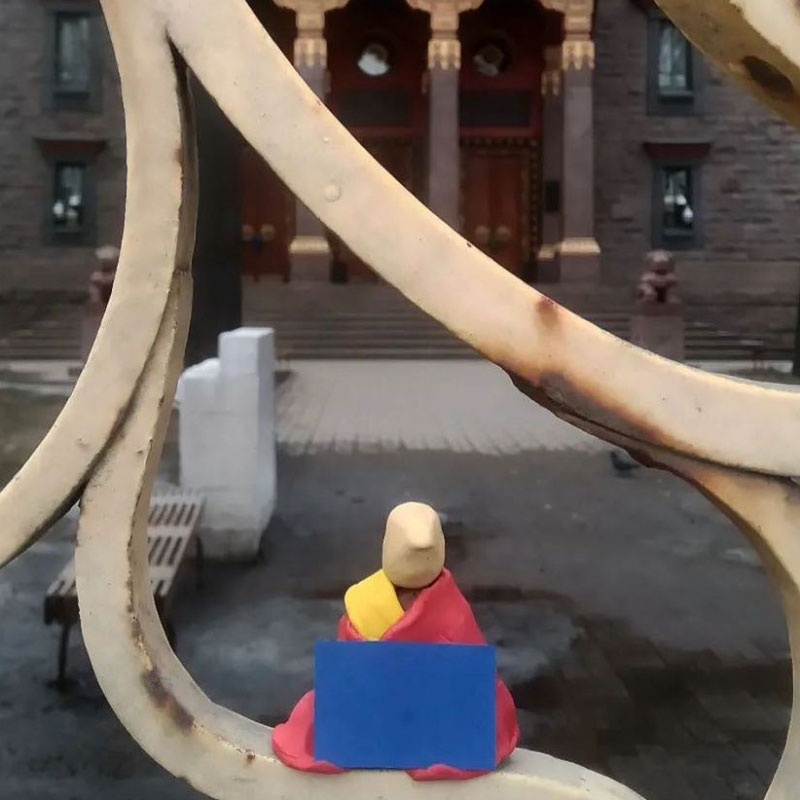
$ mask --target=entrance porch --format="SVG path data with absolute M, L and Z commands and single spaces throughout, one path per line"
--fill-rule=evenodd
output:
M 254 13 L 320 98 L 389 172 L 444 220 L 513 273 L 529 282 L 595 284 L 599 274 L 599 249 L 594 238 L 592 134 L 592 75 L 591 0 L 388 0 L 379 4 L 366 0 L 250 0 Z M 295 200 L 274 173 L 242 141 L 238 157 L 241 234 L 237 257 L 242 277 L 255 282 L 270 277 L 293 283 L 323 282 L 346 283 L 377 281 L 374 272 Z

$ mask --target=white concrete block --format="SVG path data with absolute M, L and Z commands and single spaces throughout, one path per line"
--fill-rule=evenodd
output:
M 220 370 L 219 360 L 215 358 L 206 360 L 185 370 L 180 379 L 177 394 L 177 399 L 181 405 L 188 403 L 192 408 L 214 410 L 218 404 L 216 399 L 218 383 L 217 377 Z
M 261 538 L 274 510 L 276 483 L 274 373 L 274 338 L 272 328 L 241 328 L 219 336 L 219 358 L 205 361 L 186 370 L 179 382 L 180 422 L 179 438 L 181 483 L 184 488 L 200 492 L 206 497 L 200 531 L 208 557 L 234 560 L 252 558 L 258 551 Z

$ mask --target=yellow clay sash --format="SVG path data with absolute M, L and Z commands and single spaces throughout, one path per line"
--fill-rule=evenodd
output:
M 403 616 L 404 612 L 393 585 L 383 571 L 379 570 L 361 581 L 353 585 L 346 591 L 344 599 L 345 609 L 348 617 L 359 634 L 367 640 L 377 641 L 393 625 Z

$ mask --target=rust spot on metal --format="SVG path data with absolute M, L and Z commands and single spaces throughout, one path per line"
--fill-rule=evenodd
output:
M 138 619 L 134 614 L 132 606 L 129 606 L 129 612 L 131 615 L 131 620 L 130 620 L 132 636 L 137 643 L 142 643 L 144 639 L 143 632 L 141 626 L 141 624 Z
M 557 414 L 562 411 L 610 431 L 620 433 L 644 442 L 669 447 L 664 441 L 663 432 L 645 419 L 634 417 L 626 407 L 617 400 L 606 397 L 601 400 L 593 397 L 586 388 L 576 385 L 557 372 L 543 371 L 534 382 L 529 379 L 503 367 L 509 376 L 516 388 L 543 407 Z
M 169 692 L 164 685 L 160 675 L 155 667 L 153 667 L 143 674 L 142 682 L 146 690 L 159 708 L 164 708 L 168 703 L 171 697 Z
M 152 667 L 142 675 L 142 683 L 145 689 L 157 707 L 165 712 L 180 730 L 184 733 L 188 733 L 193 726 L 195 721 L 194 717 L 175 697 L 164 684 L 160 674 L 156 667 Z
M 777 68 L 768 62 L 756 56 L 747 56 L 742 59 L 742 65 L 747 71 L 751 79 L 772 97 L 784 101 L 793 101 L 796 97 L 796 90 L 790 79 Z
M 632 447 L 630 447 L 625 449 L 632 458 L 644 466 L 648 468 L 663 469 L 662 465 L 646 450 Z
M 130 617 L 132 634 L 135 640 L 141 641 L 142 635 L 141 626 L 138 619 L 135 614 L 135 607 L 133 599 L 133 577 L 130 573 L 125 583 L 126 595 L 128 599 L 126 605 L 126 611 Z
M 255 759 L 255 753 L 251 751 L 247 751 L 246 756 L 246 761 L 247 765 L 249 765 L 253 763 Z

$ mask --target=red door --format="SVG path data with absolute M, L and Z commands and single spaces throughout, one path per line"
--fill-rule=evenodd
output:
M 513 273 L 522 275 L 527 256 L 529 234 L 527 222 L 530 218 L 529 202 L 526 191 L 528 154 L 523 148 L 500 149 L 467 146 L 463 156 L 462 213 L 465 237 Z
M 294 203 L 291 193 L 257 153 L 248 145 L 243 145 L 241 157 L 241 212 L 242 230 L 241 253 L 241 274 L 257 278 L 268 275 L 277 275 L 286 280 L 289 275 L 289 245 L 293 227 Z

